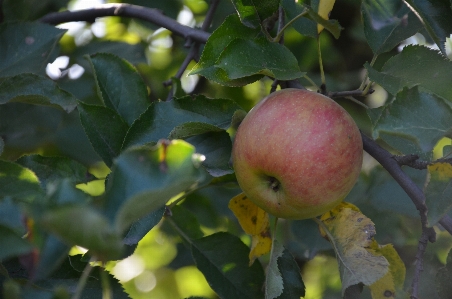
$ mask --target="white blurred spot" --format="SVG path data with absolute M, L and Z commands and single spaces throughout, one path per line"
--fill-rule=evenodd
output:
M 194 16 L 190 9 L 188 7 L 184 6 L 182 10 L 180 12 L 177 18 L 177 21 L 182 24 L 190 27 L 194 27 L 196 23 L 195 19 L 194 21 Z
M 77 64 L 74 64 L 69 68 L 68 77 L 73 80 L 77 79 L 82 76 L 85 71 L 83 67 Z
M 54 80 L 59 79 L 62 75 L 62 71 L 60 70 L 66 68 L 69 62 L 69 57 L 67 56 L 59 56 L 61 57 L 57 57 L 53 63 L 48 63 L 46 67 L 46 72 L 49 77 Z
M 126 282 L 138 276 L 144 271 L 145 267 L 143 260 L 139 257 L 135 255 L 132 255 L 117 263 L 112 270 L 112 272 L 116 278 L 122 282 Z
M 134 283 L 137 289 L 141 292 L 145 293 L 149 292 L 154 289 L 157 283 L 157 281 L 156 277 L 153 272 L 146 270 L 145 271 L 135 278 Z
M 193 75 L 187 76 L 188 72 L 187 70 L 181 78 L 181 85 L 183 90 L 187 93 L 191 93 L 194 89 L 199 80 L 199 76 L 197 75 Z

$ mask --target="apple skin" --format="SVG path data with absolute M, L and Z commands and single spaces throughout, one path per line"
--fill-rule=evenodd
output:
M 318 93 L 299 89 L 284 89 L 271 94 L 256 105 L 245 117 L 237 130 L 232 151 L 232 162 L 239 185 L 248 198 L 265 211 L 279 218 L 294 219 L 304 219 L 316 217 L 332 209 L 344 199 L 356 182 L 361 170 L 363 154 L 362 141 L 358 127 L 346 110 L 329 98 Z

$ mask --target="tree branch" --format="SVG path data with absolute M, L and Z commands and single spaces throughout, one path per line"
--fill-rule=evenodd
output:
M 164 15 L 157 9 L 147 8 L 139 6 L 127 4 L 109 4 L 105 5 L 102 5 L 95 8 L 75 11 L 66 11 L 48 14 L 40 19 L 41 22 L 55 25 L 68 22 L 79 21 L 94 22 L 97 17 L 118 16 L 135 18 L 150 22 L 167 29 L 174 33 L 187 39 L 191 39 L 198 42 L 205 43 L 210 35 L 208 32 L 192 28 L 181 24 L 171 18 Z

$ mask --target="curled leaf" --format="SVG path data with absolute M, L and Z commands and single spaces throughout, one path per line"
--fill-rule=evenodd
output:
M 229 203 L 229 207 L 237 218 L 242 228 L 247 234 L 251 235 L 252 240 L 251 249 L 249 256 L 250 260 L 250 265 L 252 265 L 256 258 L 270 252 L 272 243 L 269 224 L 269 215 L 263 210 L 248 199 L 244 193 L 240 193 L 240 194 L 232 198 Z

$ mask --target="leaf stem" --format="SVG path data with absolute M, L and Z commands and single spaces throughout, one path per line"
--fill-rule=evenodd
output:
M 364 78 L 359 88 L 358 89 L 364 90 L 367 92 L 363 94 L 367 94 L 368 91 L 371 85 L 372 85 L 370 81 L 368 85 L 367 82 L 368 78 L 368 72 L 366 69 L 366 73 Z M 370 63 L 370 66 L 373 66 L 378 56 L 379 55 L 374 55 Z
M 318 43 L 318 47 L 319 63 L 321 78 L 322 86 L 326 86 L 326 82 L 325 75 L 324 71 L 322 58 L 321 51 L 320 41 L 320 37 L 317 38 Z
M 102 299 L 111 299 L 113 298 L 112 293 L 110 282 L 108 275 L 104 267 L 100 272 L 100 274 L 102 285 Z
M 284 30 L 285 30 L 292 25 L 295 21 L 304 16 L 309 12 L 307 11 L 309 10 L 305 9 L 300 14 L 296 16 L 284 25 L 279 31 L 276 37 L 271 40 L 274 42 L 279 42 L 279 41 L 283 35 Z
M 93 267 L 91 264 L 95 259 L 94 257 L 91 257 L 90 261 L 89 261 L 84 269 L 80 278 L 75 292 L 73 296 L 72 295 L 72 299 L 80 299 L 84 288 L 85 288 L 86 284 Z

